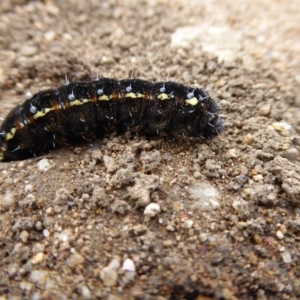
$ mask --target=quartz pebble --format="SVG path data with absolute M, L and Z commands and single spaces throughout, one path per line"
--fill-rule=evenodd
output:
M 148 216 L 149 217 L 153 217 L 157 215 L 161 210 L 160 206 L 158 204 L 154 203 L 151 203 L 147 205 L 144 211 L 144 215 Z
M 283 234 L 279 229 L 276 233 L 276 234 L 278 238 L 279 240 L 280 238 L 280 240 L 284 238 L 284 235 Z
M 135 265 L 133 261 L 130 259 L 128 258 L 123 262 L 122 269 L 125 271 L 135 272 L 136 270 Z
M 49 237 L 50 233 L 47 229 L 44 229 L 43 232 L 43 236 L 44 234 L 45 238 Z
M 52 166 L 49 160 L 45 158 L 41 160 L 38 163 L 38 168 L 40 171 L 44 171 L 45 172 L 49 170 Z
M 188 191 L 193 199 L 194 200 L 193 205 L 194 208 L 199 207 L 209 209 L 215 209 L 219 207 L 220 205 L 219 200 L 220 196 L 217 190 L 212 186 L 206 183 L 198 182 L 188 187 Z
M 286 251 L 281 254 L 282 258 L 285 263 L 290 263 L 292 262 L 292 258 L 290 253 L 287 251 Z

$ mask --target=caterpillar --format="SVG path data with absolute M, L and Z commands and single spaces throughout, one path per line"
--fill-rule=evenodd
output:
M 178 134 L 189 137 L 200 137 L 206 140 L 211 140 L 225 129 L 219 116 L 219 109 L 217 105 L 203 89 L 190 87 L 171 81 L 154 83 L 149 81 L 133 78 L 121 80 L 110 78 L 100 78 L 92 81 L 71 82 L 57 89 L 50 89 L 36 93 L 22 104 L 16 106 L 8 115 L 1 126 L 0 135 L 0 161 L 9 161 L 25 159 L 48 151 L 67 142 L 103 137 L 104 133 L 115 130 L 119 133 L 129 130 L 153 134 L 161 131 Z

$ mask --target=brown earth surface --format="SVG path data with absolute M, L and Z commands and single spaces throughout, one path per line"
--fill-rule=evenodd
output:
M 0 45 L 1 123 L 13 107 L 28 98 L 28 94 L 63 85 L 65 74 L 72 80 L 90 80 L 98 75 L 123 79 L 134 69 L 136 76 L 151 81 L 172 80 L 207 89 L 219 106 L 226 130 L 209 144 L 193 139 L 178 139 L 164 135 L 148 138 L 129 132 L 123 135 L 109 134 L 102 140 L 67 146 L 46 155 L 27 160 L 0 164 L 0 299 L 202 299 L 300 299 L 300 130 L 300 1 L 195 1 L 172 1 L 159 0 L 137 1 L 46 1 L 0 0 Z

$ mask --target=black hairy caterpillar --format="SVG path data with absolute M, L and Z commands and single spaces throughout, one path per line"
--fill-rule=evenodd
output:
M 51 89 L 39 92 L 11 111 L 3 122 L 0 133 L 0 161 L 7 161 L 24 159 L 44 152 L 68 141 L 102 137 L 104 133 L 114 131 L 123 132 L 129 129 L 134 131 L 152 133 L 163 131 L 190 137 L 201 137 L 209 141 L 225 130 L 218 114 L 219 110 L 218 106 L 210 97 L 208 93 L 199 88 L 188 87 L 175 82 L 160 82 L 154 83 L 144 80 L 131 78 L 119 81 L 111 78 L 102 78 L 88 82 L 75 82 L 69 83 L 57 89 Z

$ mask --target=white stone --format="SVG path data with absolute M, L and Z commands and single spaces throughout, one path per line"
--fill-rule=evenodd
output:
M 52 166 L 49 160 L 45 158 L 41 160 L 38 163 L 38 167 L 40 171 L 48 171 Z
M 136 270 L 135 265 L 133 261 L 130 259 L 128 258 L 123 262 L 122 269 L 125 271 L 135 272 Z
M 185 220 L 184 220 L 181 226 L 183 228 L 188 229 L 192 228 L 192 227 L 194 223 L 194 221 L 189 219 Z
M 161 210 L 160 206 L 158 206 L 160 205 L 155 203 L 151 203 L 147 205 L 144 211 L 144 215 L 148 216 L 149 217 L 153 217 L 157 215 Z
M 27 184 L 24 188 L 25 193 L 29 193 L 32 192 L 33 188 L 33 185 L 31 184 Z
M 284 235 L 283 234 L 279 229 L 276 233 L 276 234 L 279 240 L 280 238 L 280 240 L 283 239 Z
M 207 209 L 209 210 L 218 208 L 220 205 L 219 201 L 220 195 L 218 191 L 212 186 L 206 183 L 202 182 L 198 182 L 188 187 L 187 190 L 193 198 L 194 199 L 194 203 L 192 204 L 192 208 L 198 208 L 198 207 Z
M 47 229 L 44 229 L 43 232 L 43 236 L 44 234 L 45 238 L 49 237 L 50 233 Z
M 286 263 L 290 263 L 292 262 L 292 258 L 290 253 L 287 251 L 286 251 L 281 254 L 282 256 L 283 261 Z

